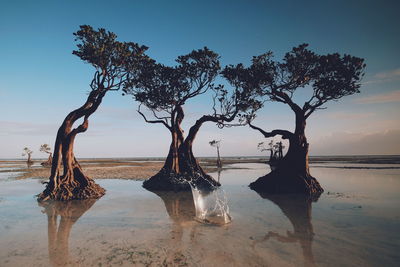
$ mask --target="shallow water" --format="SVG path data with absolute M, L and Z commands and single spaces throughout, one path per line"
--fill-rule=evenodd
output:
M 43 206 L 39 205 L 33 196 L 45 188 L 38 179 L 17 180 L 0 178 L 0 266 L 60 266 L 68 264 L 75 266 L 146 265 L 197 266 L 364 266 L 398 266 L 400 259 L 398 252 L 400 247 L 400 169 L 355 169 L 313 168 L 312 173 L 319 181 L 326 191 L 316 203 L 300 196 L 261 196 L 248 188 L 248 184 L 267 172 L 267 164 L 236 164 L 235 167 L 248 169 L 232 169 L 221 172 L 219 178 L 226 193 L 232 222 L 221 226 L 203 224 L 195 220 L 195 207 L 191 193 L 154 193 L 144 190 L 139 181 L 106 179 L 96 181 L 107 190 L 107 195 L 96 201 L 92 200 L 50 204 Z

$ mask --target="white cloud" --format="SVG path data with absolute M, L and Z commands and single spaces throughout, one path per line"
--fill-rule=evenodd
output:
M 383 103 L 400 102 L 400 90 L 395 90 L 397 91 L 393 91 L 375 95 L 363 97 L 359 98 L 355 100 L 357 103 L 364 104 L 370 104 Z
M 380 72 L 372 76 L 371 80 L 362 83 L 365 85 L 368 84 L 381 83 L 394 81 L 400 79 L 400 68 L 396 69 L 390 70 L 384 72 Z
M 367 154 L 382 155 L 387 155 L 400 154 L 400 129 L 392 129 L 374 133 L 352 132 L 337 132 L 320 138 L 310 144 L 311 154 L 314 155 L 363 155 Z
M 325 115 L 330 119 L 345 120 L 358 120 L 368 118 L 370 118 L 376 115 L 375 113 L 367 112 L 360 113 L 342 112 L 332 112 Z
M 384 72 L 377 73 L 374 77 L 378 79 L 393 79 L 400 78 L 400 68 L 399 68 L 397 69 L 396 69 Z

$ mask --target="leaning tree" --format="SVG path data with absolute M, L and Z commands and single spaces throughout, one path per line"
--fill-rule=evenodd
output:
M 48 144 L 44 144 L 42 145 L 41 145 L 39 150 L 41 150 L 39 151 L 45 153 L 49 154 L 47 161 L 41 163 L 42 166 L 50 166 L 52 162 L 52 155 L 51 148 Z
M 44 191 L 38 195 L 38 200 L 42 201 L 49 199 L 60 200 L 81 199 L 98 198 L 105 194 L 105 190 L 84 174 L 80 165 L 75 157 L 73 150 L 74 141 L 77 134 L 85 132 L 88 129 L 89 123 L 88 119 L 98 108 L 107 92 L 120 90 L 129 75 L 126 70 L 126 66 L 130 65 L 130 71 L 133 72 L 135 64 L 144 58 L 144 52 L 147 48 L 131 42 L 120 42 L 116 40 L 117 36 L 113 33 L 102 29 L 94 30 L 91 26 L 83 25 L 75 34 L 78 49 L 72 52 L 82 60 L 92 65 L 96 70 L 90 85 L 91 90 L 85 103 L 80 107 L 69 113 L 64 120 L 57 133 L 54 149 L 51 172 L 47 185 Z M 81 120 L 75 128 L 74 123 Z
M 266 138 L 278 135 L 289 141 L 289 148 L 287 153 L 274 171 L 252 183 L 250 187 L 255 190 L 273 193 L 288 192 L 304 192 L 312 194 L 319 194 L 324 191 L 317 180 L 310 175 L 308 160 L 309 145 L 305 133 L 307 119 L 317 110 L 324 108 L 324 104 L 331 100 L 335 101 L 345 96 L 351 95 L 359 92 L 360 81 L 364 74 L 365 65 L 363 59 L 349 55 L 331 54 L 319 55 L 307 49 L 308 44 L 302 44 L 286 54 L 281 62 L 273 61 L 272 51 L 253 58 L 251 66 L 246 68 L 241 64 L 226 67 L 222 73 L 231 83 L 238 86 L 253 87 L 264 99 L 287 104 L 295 115 L 295 131 L 291 131 L 278 129 L 268 132 L 256 126 L 249 122 L 250 127 L 262 133 Z M 294 94 L 308 89 L 312 92 L 308 100 L 301 104 L 295 103 Z M 250 119 L 254 118 L 254 114 L 249 114 Z
M 213 140 L 209 142 L 210 146 L 215 147 L 217 151 L 217 168 L 222 168 L 222 164 L 220 156 L 220 150 L 221 140 L 214 140 L 216 139 Z
M 27 160 L 27 164 L 31 164 L 34 162 L 31 159 L 31 157 L 32 153 L 34 152 L 27 147 L 26 146 L 23 150 L 22 156 L 28 156 Z
M 193 51 L 186 55 L 180 56 L 176 59 L 177 65 L 172 67 L 163 65 L 152 61 L 147 61 L 140 67 L 140 71 L 133 73 L 130 77 L 130 83 L 124 88 L 124 92 L 133 95 L 134 100 L 139 101 L 138 112 L 147 123 L 160 124 L 169 130 L 171 137 L 171 143 L 168 154 L 163 167 L 157 174 L 144 182 L 143 186 L 150 190 L 190 190 L 189 182 L 196 186 L 205 189 L 211 189 L 220 184 L 211 177 L 206 174 L 193 154 L 192 148 L 194 140 L 202 125 L 206 122 L 212 122 L 223 128 L 226 123 L 232 122 L 241 111 L 258 106 L 258 101 L 249 101 L 251 92 L 240 88 L 231 92 L 227 90 L 221 85 L 214 85 L 214 81 L 218 75 L 220 70 L 219 56 L 214 52 L 206 48 Z M 184 116 L 183 106 L 190 100 L 211 91 L 213 92 L 212 104 L 212 113 L 200 117 L 189 130 L 186 138 L 181 127 Z M 147 113 L 141 109 L 144 105 L 147 109 Z
M 262 152 L 269 151 L 270 151 L 269 160 L 268 160 L 269 162 L 272 161 L 277 147 L 275 143 L 274 145 L 274 140 L 272 140 L 267 144 L 264 142 L 259 142 L 257 145 L 257 149 Z M 268 144 L 268 148 L 267 146 Z

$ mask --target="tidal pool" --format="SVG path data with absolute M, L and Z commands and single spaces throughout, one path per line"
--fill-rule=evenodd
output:
M 295 195 L 284 196 L 260 195 L 248 188 L 248 184 L 268 172 L 267 164 L 244 163 L 233 165 L 241 169 L 227 169 L 218 175 L 228 201 L 231 222 L 226 224 L 215 224 L 203 223 L 195 219 L 196 213 L 192 193 L 153 193 L 141 188 L 142 181 L 107 179 L 96 180 L 108 192 L 99 200 L 74 201 L 63 203 L 38 204 L 34 196 L 45 188 L 38 179 L 15 180 L 11 179 L 0 179 L 0 266 L 161 266 L 379 266 L 399 266 L 400 259 L 400 169 L 355 169 L 323 168 L 319 162 L 317 168 L 312 168 L 311 172 L 319 180 L 326 192 L 315 203 L 307 198 Z M 213 174 L 217 180 L 218 174 Z

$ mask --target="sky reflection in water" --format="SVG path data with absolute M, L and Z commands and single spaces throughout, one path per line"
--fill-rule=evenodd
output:
M 98 201 L 80 201 L 65 203 L 38 204 L 33 196 L 44 187 L 38 180 L 0 180 L 0 266 L 30 266 L 47 265 L 59 266 L 68 263 L 75 265 L 159 265 L 164 263 L 174 265 L 218 265 L 227 264 L 231 266 L 250 265 L 254 266 L 269 265 L 321 265 L 325 266 L 350 265 L 396 265 L 400 259 L 397 252 L 400 245 L 400 212 L 398 208 L 400 201 L 400 169 L 379 170 L 316 168 L 312 169 L 313 175 L 317 177 L 326 191 L 316 203 L 302 196 L 282 196 L 260 195 L 248 188 L 248 184 L 267 172 L 267 166 L 262 164 L 237 164 L 236 167 L 246 167 L 251 169 L 234 169 L 223 171 L 219 180 L 224 185 L 233 222 L 220 226 L 199 223 L 195 220 L 196 211 L 191 192 L 183 193 L 153 193 L 141 188 L 141 182 L 125 180 L 97 180 L 107 191 L 106 195 Z

